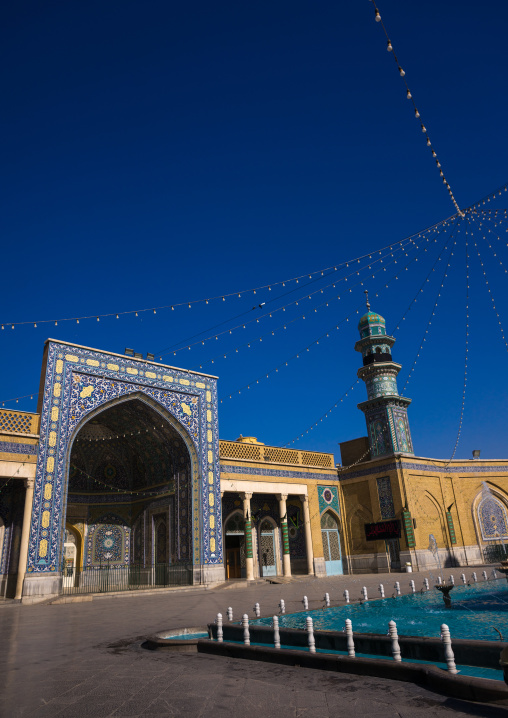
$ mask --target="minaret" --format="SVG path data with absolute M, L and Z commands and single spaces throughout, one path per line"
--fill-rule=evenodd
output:
M 360 320 L 358 327 L 361 339 L 355 343 L 355 350 L 362 353 L 363 365 L 358 371 L 358 377 L 366 383 L 368 400 L 357 405 L 364 412 L 367 426 L 371 458 L 395 453 L 414 454 L 407 414 L 407 408 L 412 400 L 399 396 L 396 378 L 402 366 L 392 361 L 391 348 L 395 342 L 395 338 L 387 335 L 385 321 L 383 317 L 371 311 L 366 290 L 367 312 Z

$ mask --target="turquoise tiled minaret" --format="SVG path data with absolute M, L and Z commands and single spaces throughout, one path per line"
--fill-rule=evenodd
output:
M 395 453 L 414 454 L 407 414 L 407 408 L 412 400 L 399 395 L 396 378 L 402 366 L 392 361 L 391 350 L 396 338 L 387 335 L 385 319 L 376 313 L 370 311 L 370 304 L 367 297 L 367 313 L 361 317 L 358 327 L 361 339 L 355 343 L 355 350 L 362 353 L 363 365 L 358 371 L 358 377 L 366 383 L 368 400 L 357 405 L 364 412 L 367 426 L 371 458 Z

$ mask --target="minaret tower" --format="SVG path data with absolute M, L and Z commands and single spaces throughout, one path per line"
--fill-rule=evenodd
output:
M 366 289 L 367 312 L 359 321 L 360 340 L 355 343 L 355 350 L 362 353 L 363 365 L 358 371 L 358 377 L 366 383 L 368 400 L 357 405 L 364 412 L 367 426 L 371 458 L 395 453 L 414 454 L 407 414 L 407 408 L 412 400 L 399 396 L 396 378 L 402 366 L 392 361 L 391 350 L 396 338 L 386 335 L 385 318 L 371 311 Z

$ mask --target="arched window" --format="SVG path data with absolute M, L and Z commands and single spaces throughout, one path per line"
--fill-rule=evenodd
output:
M 342 575 L 343 569 L 341 556 L 340 539 L 338 523 L 335 517 L 330 511 L 326 511 L 321 517 L 321 527 L 324 556 L 327 575 Z
M 480 501 L 477 509 L 477 513 L 483 539 L 487 541 L 503 538 L 508 538 L 508 518 L 506 509 L 503 503 L 492 495 L 488 495 Z
M 238 512 L 230 517 L 227 521 L 225 527 L 225 533 L 231 535 L 240 534 L 244 534 L 244 518 L 242 513 Z

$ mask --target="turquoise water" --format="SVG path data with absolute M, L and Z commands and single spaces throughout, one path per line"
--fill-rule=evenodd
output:
M 460 665 L 456 665 L 459 675 L 495 680 L 504 682 L 503 674 L 502 670 L 472 666 Z M 422 660 L 408 659 L 401 658 L 403 663 L 414 663 L 430 665 L 441 669 L 447 671 L 447 664 Z M 393 658 L 384 655 L 366 654 L 356 652 L 356 657 L 361 658 L 377 659 L 393 661 Z M 321 654 L 330 654 L 348 656 L 347 651 L 316 649 L 316 653 Z M 281 648 L 306 652 L 309 652 L 308 647 L 299 647 L 281 644 Z M 266 644 L 251 642 L 252 646 L 268 647 L 267 646 L 273 647 L 273 644 Z M 228 643 L 243 644 L 239 641 L 228 641 Z
M 315 630 L 343 630 L 345 618 L 352 619 L 353 632 L 387 634 L 389 620 L 395 620 L 399 635 L 439 637 L 441 624 L 446 623 L 449 627 L 452 638 L 499 641 L 499 635 L 493 627 L 500 631 L 504 640 L 508 640 L 508 583 L 505 578 L 467 586 L 457 586 L 451 591 L 452 609 L 445 609 L 441 594 L 435 588 L 425 593 L 370 601 L 362 604 L 356 603 L 319 610 L 280 615 L 278 624 L 282 627 L 305 629 L 306 616 L 312 616 Z M 271 617 L 251 620 L 251 625 L 271 625 Z
M 164 637 L 168 640 L 194 640 L 199 639 L 208 638 L 208 632 L 201 632 L 203 633 L 181 634 Z

